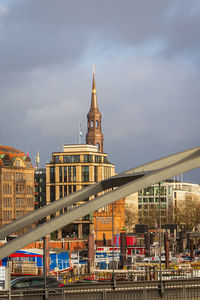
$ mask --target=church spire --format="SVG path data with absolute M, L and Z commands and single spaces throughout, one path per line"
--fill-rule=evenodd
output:
M 103 143 L 104 137 L 103 139 L 103 134 L 101 131 L 101 120 L 102 116 L 100 112 L 99 112 L 97 100 L 96 88 L 95 75 L 95 68 L 93 64 L 93 80 L 92 87 L 91 104 L 89 112 L 87 116 L 88 122 L 88 131 L 86 137 L 86 143 L 89 144 L 97 145 L 98 149 L 99 152 L 103 152 Z
M 93 76 L 92 91 L 91 103 L 91 107 L 90 110 L 91 108 L 94 109 L 94 108 L 98 109 L 97 99 L 96 90 L 95 73 L 95 67 L 93 63 Z

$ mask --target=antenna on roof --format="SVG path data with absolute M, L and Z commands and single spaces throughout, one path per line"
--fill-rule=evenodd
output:
M 82 144 L 82 137 L 83 135 L 81 123 L 79 123 L 79 144 Z
M 40 163 L 39 150 L 37 153 L 36 159 L 35 157 L 36 168 L 37 172 L 39 169 L 39 161 Z

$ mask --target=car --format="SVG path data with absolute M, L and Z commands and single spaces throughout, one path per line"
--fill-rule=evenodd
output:
M 43 276 L 21 276 L 23 277 L 18 277 L 12 280 L 11 283 L 11 289 L 27 289 L 32 288 L 30 289 L 39 288 L 44 288 L 45 286 L 45 277 Z M 59 282 L 56 278 L 47 276 L 46 279 L 46 286 L 49 288 L 58 288 L 63 286 L 63 284 Z

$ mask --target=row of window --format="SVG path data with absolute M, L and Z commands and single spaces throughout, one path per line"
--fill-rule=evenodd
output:
M 145 216 L 145 217 L 150 216 L 152 215 L 147 211 L 143 211 L 141 212 L 140 213 L 140 217 Z M 164 217 L 162 216 L 167 216 L 167 212 L 165 211 L 161 211 L 161 216 Z
M 138 198 L 138 203 L 159 203 L 159 198 L 152 198 L 154 197 L 150 198 L 151 197 L 147 198 Z M 167 202 L 167 198 L 166 197 L 162 197 L 160 198 L 161 204 L 163 202 Z
M 23 167 L 24 165 L 24 164 L 20 159 L 16 159 L 14 165 L 16 167 Z
M 66 155 L 62 156 L 62 157 L 58 155 L 54 156 L 54 158 L 53 162 L 56 163 L 62 163 L 60 162 L 67 163 L 78 163 L 82 162 L 87 163 L 108 163 L 108 161 L 107 157 L 98 155 L 84 154 L 82 160 L 80 155 Z
M 14 172 L 13 175 L 13 180 L 16 182 L 22 182 L 24 181 L 24 177 L 22 172 Z M 3 180 L 6 181 L 11 181 L 12 179 L 12 173 L 10 172 L 4 172 L 3 175 Z M 32 182 L 33 178 L 33 175 L 31 173 L 27 173 L 26 175 L 26 179 L 28 182 Z
M 3 175 L 3 180 L 6 181 L 11 181 L 11 172 L 4 172 Z
M 159 196 L 159 186 L 151 186 L 139 191 L 138 194 L 140 196 Z M 160 186 L 160 195 L 167 195 L 167 190 L 166 186 Z M 172 188 L 170 187 L 168 187 L 168 194 L 171 194 Z
M 38 179 L 38 175 L 35 175 L 34 180 L 35 183 L 39 183 L 37 182 L 41 183 L 45 183 L 46 181 L 46 177 L 39 177 Z
M 32 173 L 28 173 L 24 174 L 21 172 L 14 172 L 13 174 L 13 178 L 15 182 L 24 182 L 25 180 L 24 176 L 26 177 L 26 181 L 28 182 L 32 182 L 33 180 L 33 175 Z
M 32 195 L 33 193 L 33 186 L 27 185 L 27 187 L 25 187 L 21 184 L 16 184 L 15 190 L 17 194 L 18 192 L 18 194 L 26 192 L 28 194 Z
M 154 204 L 150 205 L 147 204 L 141 205 L 142 204 L 138 205 L 138 209 L 141 210 L 150 210 L 154 209 L 159 210 L 159 206 L 158 204 Z M 161 209 L 167 209 L 167 204 L 161 204 Z
M 13 173 L 14 179 L 16 182 L 23 182 L 23 173 L 19 172 L 15 172 Z
M 4 197 L 3 200 L 3 206 L 6 207 L 11 207 L 12 205 L 12 198 L 8 197 Z
M 98 128 L 99 126 L 99 121 L 97 120 L 95 120 L 95 122 L 92 120 L 90 121 L 90 125 L 93 129 L 94 127 L 94 123 L 95 125 L 95 127 Z M 89 127 L 89 123 L 88 122 L 88 127 Z M 88 129 L 89 129 L 89 128 L 88 128 Z
M 75 166 L 63 166 L 65 167 L 60 166 L 59 169 L 59 182 L 76 182 L 77 180 L 77 167 Z M 81 166 L 81 170 L 82 174 L 81 182 L 89 182 L 90 175 L 89 172 L 89 166 Z M 55 167 L 50 167 L 50 181 L 51 183 L 55 183 Z M 104 167 L 104 178 L 107 178 L 111 176 L 111 167 Z M 98 167 L 96 166 L 94 166 L 94 181 L 97 182 L 98 180 Z
M 35 186 L 34 190 L 36 194 L 37 193 L 39 192 L 39 193 L 47 191 L 46 190 L 46 186 L 38 186 L 40 187 L 36 186 Z
M 59 182 L 76 182 L 76 166 L 70 166 L 66 167 L 66 166 L 64 167 L 59 167 Z M 82 166 L 82 181 L 85 182 L 89 182 L 89 166 Z M 50 167 L 50 182 L 53 183 L 55 182 L 55 167 Z
M 12 193 L 12 189 L 11 185 L 7 184 L 4 184 L 3 187 L 3 193 L 6 194 L 11 194 Z
M 4 211 L 3 212 L 3 219 L 6 220 L 11 220 L 12 218 L 12 211 L 8 210 Z
M 76 192 L 76 185 L 64 185 L 66 186 L 61 185 L 60 187 L 59 185 L 59 198 L 61 198 L 70 194 L 74 192 Z M 50 200 L 51 202 L 55 201 L 55 186 L 50 186 Z
M 18 211 L 16 211 L 16 218 L 20 217 L 26 214 L 28 212 L 20 210 Z
M 16 198 L 16 207 L 32 207 L 34 206 L 34 202 L 33 198 L 26 198 L 28 199 L 20 198 Z

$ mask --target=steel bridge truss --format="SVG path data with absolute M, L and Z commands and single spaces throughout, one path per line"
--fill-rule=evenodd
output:
M 89 214 L 120 199 L 147 187 L 196 168 L 200 166 L 200 147 L 196 147 L 191 149 L 168 156 L 126 171 L 120 174 L 89 186 L 70 195 L 62 198 L 30 213 L 14 221 L 0 229 L 0 239 L 3 239 L 11 234 L 20 230 L 26 226 L 33 224 L 35 222 L 53 214 L 60 210 L 73 205 L 97 194 L 104 193 L 97 197 L 68 211 L 61 215 L 49 220 L 15 239 L 12 240 L 0 248 L 0 260 L 31 243 L 36 241 L 48 234 L 60 229 L 76 220 Z

